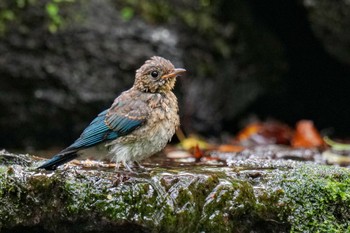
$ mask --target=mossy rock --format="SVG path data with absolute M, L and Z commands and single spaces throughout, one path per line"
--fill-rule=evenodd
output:
M 103 168 L 83 168 L 70 165 L 56 171 L 40 171 L 36 169 L 37 161 L 28 166 L 12 164 L 0 165 L 0 232 L 7 232 L 168 232 L 345 232 L 349 230 L 350 210 L 350 171 L 344 168 L 291 161 L 255 160 L 239 161 L 240 166 L 224 166 L 202 165 L 176 165 L 168 167 L 147 166 L 147 171 L 134 174 Z M 27 160 L 31 156 L 24 156 Z

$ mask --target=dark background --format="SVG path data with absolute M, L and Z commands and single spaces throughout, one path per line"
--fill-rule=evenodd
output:
M 307 15 L 314 13 L 311 11 L 324 11 L 324 16 L 320 13 L 317 17 L 326 17 L 326 14 L 333 14 L 343 20 L 346 20 L 341 8 L 344 3 L 338 1 L 324 3 L 328 1 L 318 1 L 314 9 L 307 9 L 296 1 L 277 1 L 272 0 L 264 2 L 256 0 L 252 0 L 251 4 L 256 19 L 261 20 L 279 39 L 283 44 L 285 51 L 285 56 L 290 69 L 283 75 L 283 85 L 286 89 L 276 96 L 268 94 L 258 100 L 251 106 L 250 110 L 254 111 L 261 116 L 267 116 L 271 115 L 292 124 L 299 119 L 304 118 L 311 119 L 321 128 L 329 128 L 333 133 L 345 136 L 349 136 L 349 101 L 350 73 L 348 60 L 342 60 L 338 58 L 336 52 L 327 50 L 327 46 L 338 43 L 341 38 L 332 38 L 337 36 L 346 38 L 349 36 L 347 29 L 341 30 L 341 35 L 332 35 L 333 31 L 328 31 L 327 28 L 336 28 L 341 26 L 334 22 L 328 21 L 329 25 L 313 25 Z M 323 30 L 325 40 L 330 36 L 332 41 L 322 41 L 313 31 L 313 27 L 321 27 L 325 28 L 315 28 L 314 30 Z M 339 44 L 345 51 L 349 49 L 349 43 L 344 41 L 344 44 Z M 345 12 L 349 11 L 349 5 L 344 4 Z M 332 43 L 327 45 L 323 43 Z M 318 10 L 317 4 L 320 5 Z M 327 10 L 327 6 L 331 7 Z

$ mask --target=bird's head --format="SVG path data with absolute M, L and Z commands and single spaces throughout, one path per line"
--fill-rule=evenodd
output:
M 134 86 L 139 90 L 143 92 L 160 93 L 165 93 L 173 89 L 176 81 L 176 77 L 184 73 L 187 70 L 179 68 L 175 68 L 173 64 L 168 60 L 158 56 L 153 56 L 142 65 L 136 72 L 136 76 Z

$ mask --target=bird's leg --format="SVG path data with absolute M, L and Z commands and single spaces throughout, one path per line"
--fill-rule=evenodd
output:
M 134 173 L 135 173 L 127 163 L 126 161 L 121 162 L 123 163 L 123 165 L 129 172 Z
M 141 172 L 145 172 L 148 173 L 149 169 L 148 169 L 142 165 L 141 165 L 139 161 L 134 161 L 134 164 L 139 168 L 137 169 Z
M 145 170 L 147 169 L 138 162 L 139 161 L 134 161 L 134 165 L 135 163 L 137 167 L 142 169 Z

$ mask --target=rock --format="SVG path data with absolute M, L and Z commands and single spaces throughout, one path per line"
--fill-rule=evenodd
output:
M 27 154 L 28 155 L 20 154 L 16 154 L 10 153 L 5 150 L 1 150 L 0 153 L 0 164 L 3 165 L 12 165 L 14 164 L 24 166 L 28 166 L 31 164 L 32 160 L 32 158 Z
M 328 52 L 330 54 L 338 60 L 349 65 L 350 63 L 350 53 L 348 48 L 350 47 L 350 5 L 349 1 L 345 0 L 336 1 L 328 0 L 303 0 L 302 2 L 305 7 L 307 11 L 310 24 L 313 30 L 315 35 L 322 43 L 324 47 Z
M 135 174 L 107 169 L 99 169 L 75 167 L 71 165 L 53 172 L 39 171 L 35 169 L 39 162 L 32 160 L 31 166 L 14 165 L 0 165 L 0 228 L 1 232 L 75 232 L 252 232 L 313 232 L 321 229 L 325 232 L 342 232 L 346 231 L 350 216 L 348 209 L 350 202 L 350 171 L 343 168 L 291 161 L 257 160 L 249 159 L 241 162 L 239 166 L 177 166 L 163 167 L 147 166 L 147 172 Z M 1 151 L 0 158 L 9 155 Z

